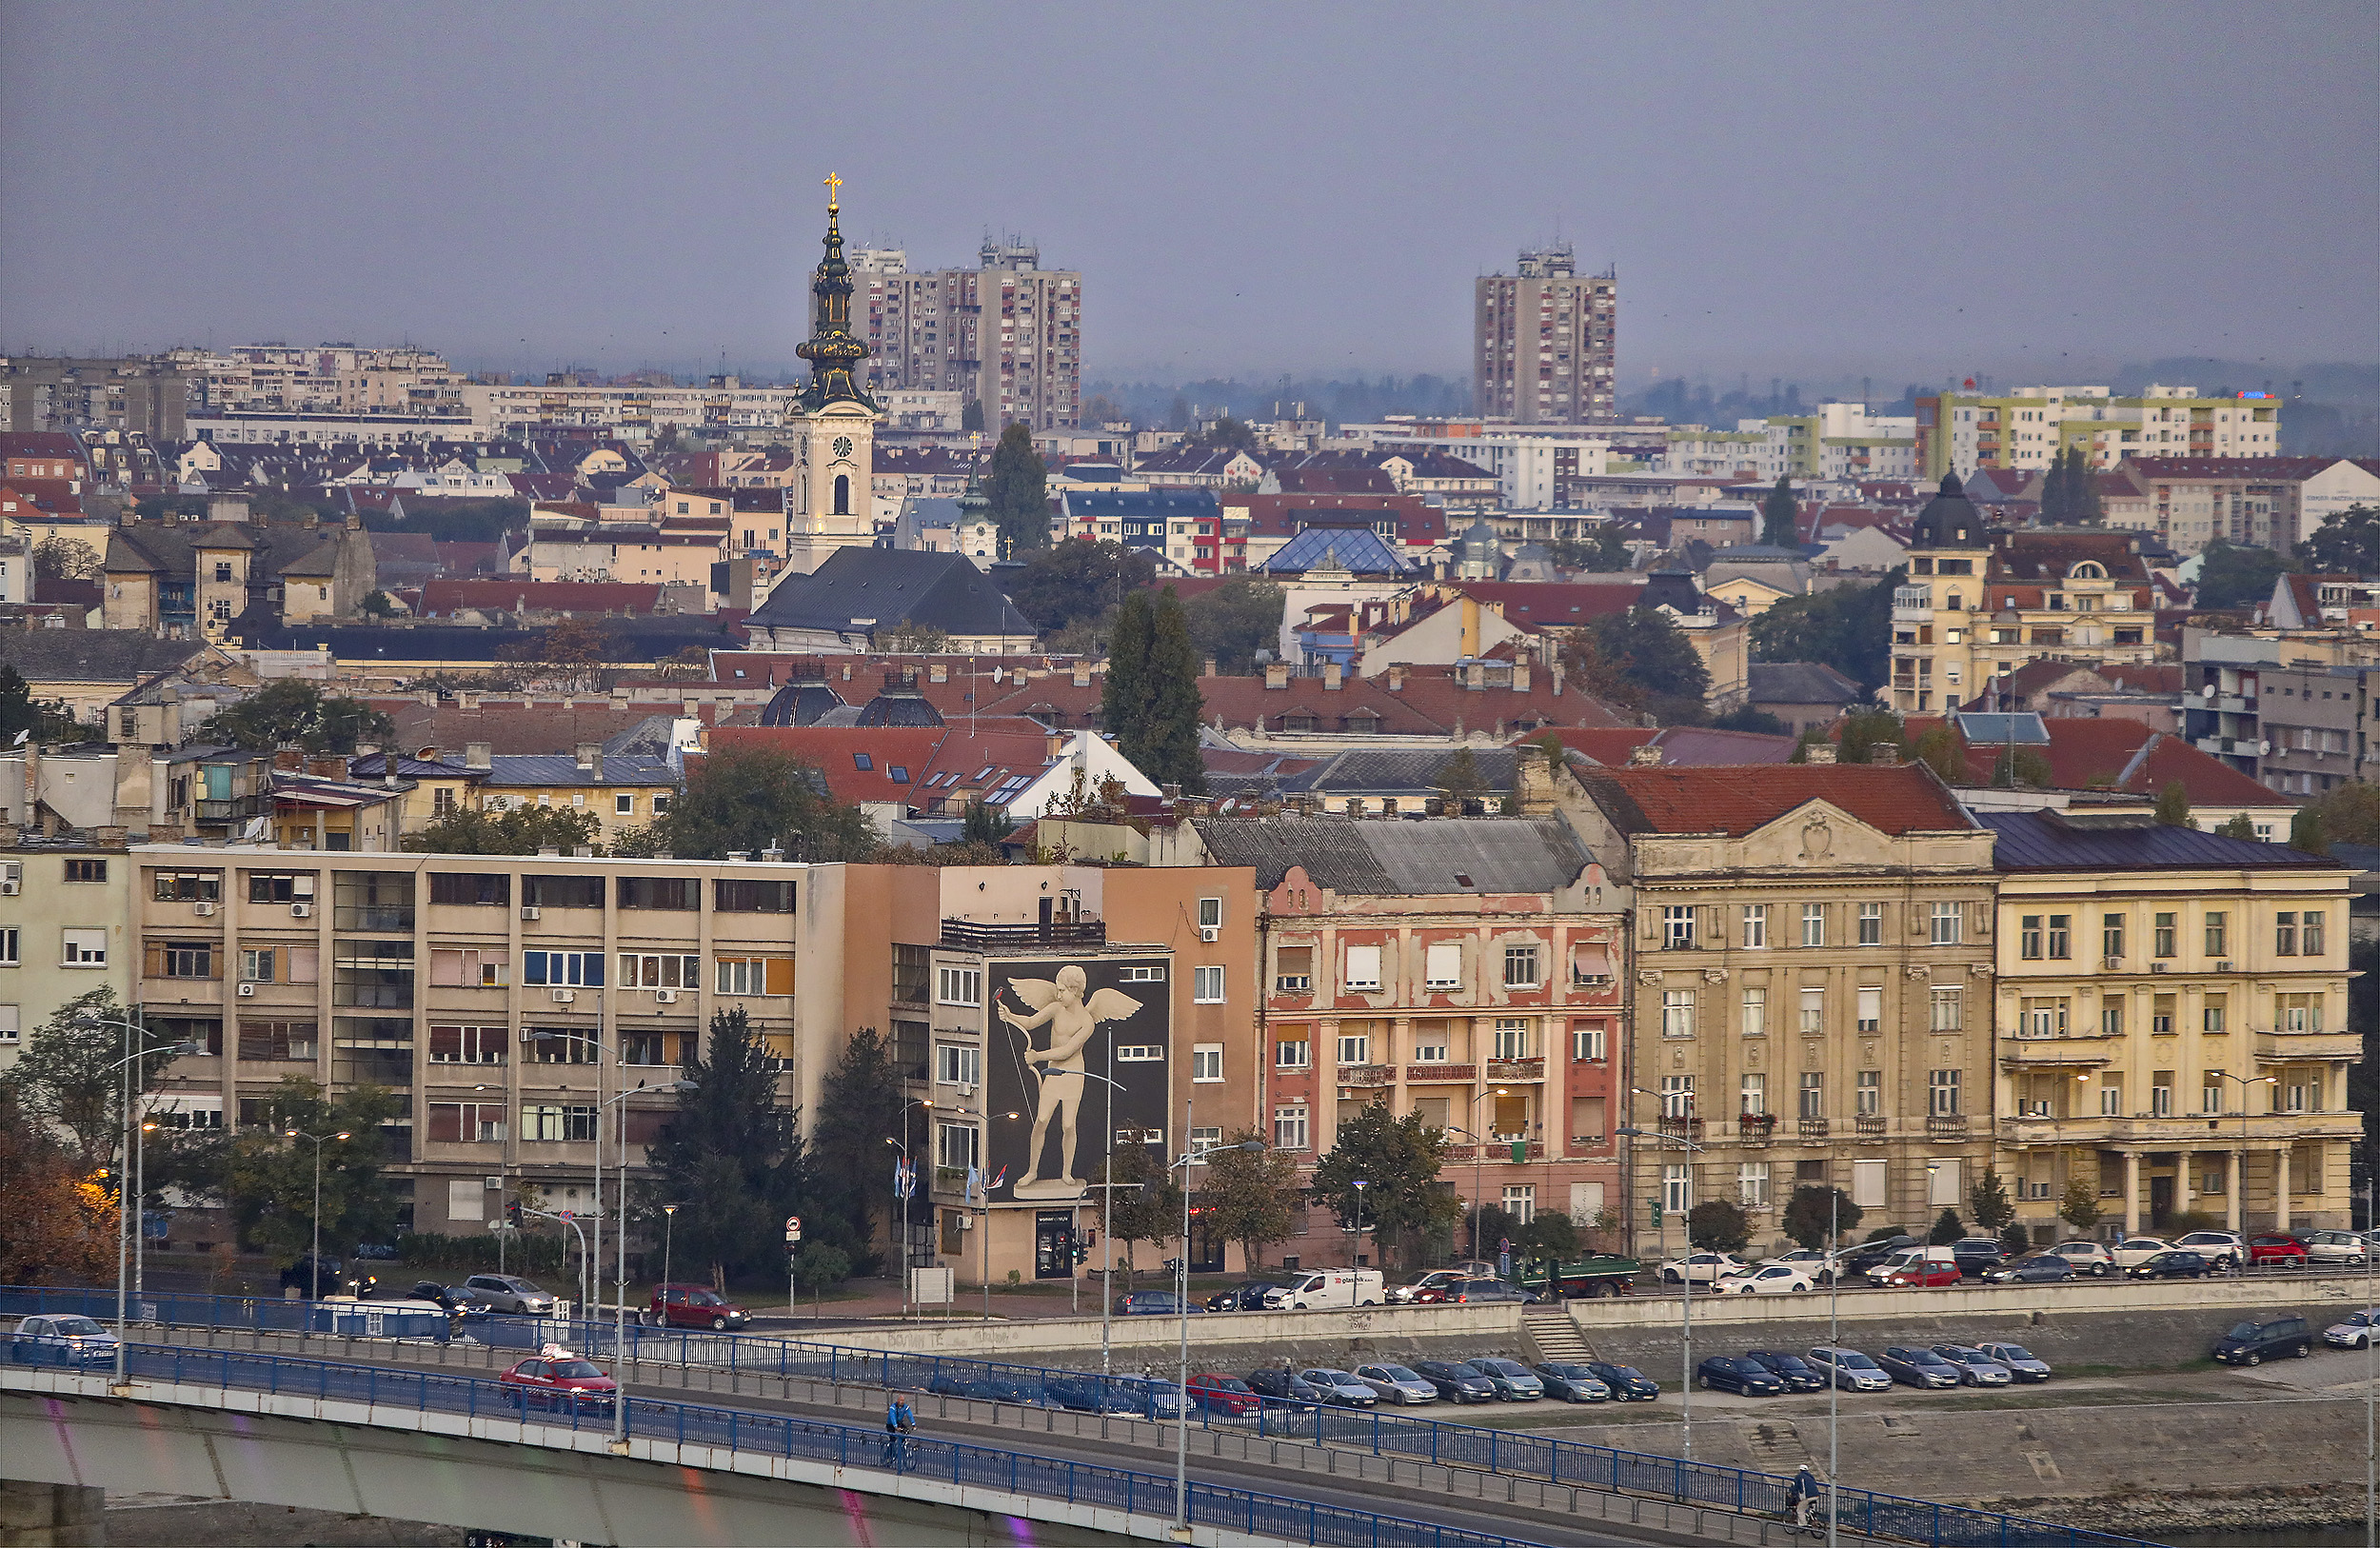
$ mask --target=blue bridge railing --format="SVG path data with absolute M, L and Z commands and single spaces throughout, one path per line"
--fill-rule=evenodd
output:
M 530 1351 L 553 1341 L 591 1357 L 701 1366 L 768 1376 L 1169 1420 L 1180 1416 L 1182 1401 L 1173 1379 L 857 1348 L 781 1338 L 643 1327 L 631 1321 L 622 1341 L 613 1322 L 496 1317 L 467 1320 L 461 1331 L 484 1345 Z M 1543 1480 L 1553 1484 L 1657 1498 L 1679 1503 L 1760 1514 L 1780 1511 L 1791 1479 L 1748 1469 L 1404 1415 L 1287 1402 L 1240 1393 L 1234 1403 L 1203 1405 L 1193 1393 L 1189 1423 Z M 2006 1514 L 1845 1487 L 1837 1493 L 1846 1528 L 1943 1548 L 2152 1548 L 2142 1540 Z M 135 1299 L 133 1318 L 143 1323 L 324 1333 L 323 1313 L 302 1301 L 151 1294 Z M 114 1317 L 114 1290 L 0 1287 L 0 1318 L 80 1312 L 107 1323 Z M 386 1331 L 367 1333 L 361 1321 L 375 1302 L 327 1301 L 321 1308 L 343 1308 L 335 1331 L 371 1337 L 448 1337 L 446 1318 L 416 1333 L 399 1332 L 393 1312 Z

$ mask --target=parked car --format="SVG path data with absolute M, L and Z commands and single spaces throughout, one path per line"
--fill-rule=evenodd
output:
M 1376 1406 L 1379 1396 L 1369 1384 L 1360 1380 L 1351 1372 L 1328 1368 L 1308 1368 L 1298 1373 L 1318 1391 L 1322 1401 L 1333 1406 L 1366 1408 Z
M 2371 1342 L 2374 1325 L 2380 1325 L 2380 1309 L 2369 1309 L 2349 1314 L 2344 1320 L 2326 1328 L 2322 1336 L 2326 1344 L 2341 1349 L 2362 1349 Z
M 2303 1240 L 2308 1258 L 2315 1267 L 2363 1263 L 2372 1251 L 2371 1242 L 2366 1236 L 2355 1232 L 2325 1229 L 2309 1232 Z
M 1497 1279 L 1470 1278 L 1449 1281 L 1418 1291 L 1416 1297 L 1417 1304 L 1441 1304 L 1530 1303 L 1537 1300 L 1536 1296 Z
M 555 1309 L 555 1298 L 526 1279 L 506 1275 L 474 1275 L 466 1281 L 466 1286 L 486 1300 L 494 1311 L 506 1314 L 545 1316 Z
M 1965 1239 L 1953 1243 L 1952 1250 L 1954 1260 L 1962 1274 L 1971 1277 L 1978 1277 L 1987 1270 L 2005 1260 L 2008 1255 L 2001 1242 L 1995 1238 L 1981 1237 Z
M 1958 1386 L 1962 1379 L 1960 1368 L 1926 1346 L 1888 1346 L 1877 1358 L 1877 1364 L 1895 1380 L 1914 1387 L 1931 1389 Z
M 938 1369 L 927 1382 L 926 1391 L 931 1395 L 983 1400 L 998 1400 L 988 1376 L 962 1367 L 954 1369 Z
M 1854 1391 L 1883 1391 L 1892 1388 L 1893 1379 L 1869 1357 L 1855 1349 L 1829 1346 L 1816 1346 L 1808 1351 L 1805 1357 L 1814 1368 L 1832 1380 L 1838 1389 Z
M 1177 1317 L 1182 1314 L 1182 1301 L 1176 1292 L 1168 1290 L 1130 1291 L 1116 1297 L 1113 1309 L 1116 1316 L 1157 1316 Z M 1187 1308 L 1191 1314 L 1203 1314 L 1204 1308 L 1193 1300 Z
M 1727 1275 L 1742 1272 L 1752 1266 L 1731 1254 L 1704 1252 L 1688 1255 L 1660 1265 L 1660 1279 L 1664 1284 L 1711 1283 Z
M 1980 1352 L 1992 1359 L 2009 1368 L 2013 1382 L 2037 1382 L 2049 1380 L 2053 1375 L 2052 1368 L 2021 1344 L 2002 1342 L 1987 1342 L 1977 1346 Z
M 1373 1269 L 1333 1269 L 1304 1272 L 1285 1288 L 1281 1303 L 1289 1309 L 1336 1308 L 1381 1304 L 1385 1298 L 1383 1276 Z
M 1260 1397 L 1306 1407 L 1318 1406 L 1323 1399 L 1321 1392 L 1291 1369 L 1251 1371 L 1246 1379 L 1251 1389 Z
M 1103 1378 L 1098 1374 L 1068 1372 L 1049 1375 L 1043 1379 L 1043 1392 L 1046 1400 L 1067 1410 L 1091 1413 L 1136 1414 L 1142 1412 L 1139 1396 L 1125 1387 L 1121 1378 Z
M 2251 1267 L 2279 1268 L 2301 1268 L 2307 1266 L 2309 1256 L 2305 1244 L 2292 1235 L 2278 1233 L 2267 1233 L 2251 1238 L 2248 1242 L 2248 1261 Z
M 2069 1281 L 2079 1278 L 2082 1272 L 2070 1258 L 2048 1253 L 2031 1255 L 2006 1262 L 1985 1272 L 1983 1278 L 1986 1283 L 2046 1283 Z
M 1612 1388 L 1589 1365 L 1564 1361 L 1546 1361 L 1531 1367 L 1540 1379 L 1546 1398 L 1564 1402 L 1600 1402 L 1612 1399 Z
M 1441 1398 L 1457 1403 L 1493 1402 L 1497 1396 L 1495 1384 L 1467 1363 L 1448 1360 L 1425 1359 L 1416 1361 L 1412 1368 L 1425 1379 L 1432 1383 Z
M 1210 1414 L 1222 1414 L 1236 1417 L 1255 1411 L 1261 1406 L 1259 1397 L 1245 1380 L 1221 1373 L 1200 1373 L 1192 1377 L 1188 1384 L 1189 1397 L 1199 1408 Z
M 2149 1236 L 2136 1236 L 2113 1244 L 2109 1249 L 2118 1269 L 2127 1269 L 2160 1252 L 2171 1250 L 2173 1243 L 2168 1239 Z
M 1410 1406 L 1435 1402 L 1439 1397 L 1437 1385 L 1411 1368 L 1400 1364 L 1375 1363 L 1357 1366 L 1354 1376 L 1372 1389 L 1383 1403 Z
M 2214 1267 L 2227 1270 L 2236 1267 L 2245 1260 L 2247 1250 L 2244 1239 L 2236 1233 L 2226 1231 L 2197 1231 L 2179 1237 L 2172 1244 L 2174 1248 L 2196 1251 Z
M 1933 1345 L 1933 1352 L 1957 1368 L 1961 1384 L 1980 1387 L 2010 1385 L 2014 1379 L 2009 1367 L 1986 1355 L 1978 1348 L 1954 1344 Z
M 1808 1392 L 1824 1390 L 1827 1384 L 1826 1379 L 1800 1358 L 1787 1353 L 1752 1349 L 1742 1358 L 1768 1370 L 1777 1377 L 1788 1392 Z
M 2108 1277 L 2116 1271 L 2116 1262 L 2112 1250 L 2104 1244 L 2091 1240 L 2073 1240 L 2058 1243 L 2047 1250 L 2053 1255 L 2065 1259 L 2079 1272 L 2098 1277 Z
M 1862 1282 L 1870 1269 L 1883 1262 L 1894 1254 L 1909 1247 L 1921 1244 L 1916 1237 L 1901 1234 L 1880 1240 L 1862 1244 L 1846 1250 L 1839 1256 L 1839 1272 L 1854 1282 Z
M 1658 1398 L 1660 1390 L 1658 1384 L 1634 1366 L 1615 1364 L 1603 1361 L 1589 1361 L 1583 1368 L 1607 1387 L 1613 1399 L 1621 1401 L 1649 1400 Z
M 1723 1277 L 1714 1288 L 1721 1294 L 1788 1294 L 1808 1292 L 1814 1290 L 1814 1281 L 1808 1273 L 1799 1268 L 1783 1264 L 1771 1263 L 1753 1266 L 1741 1272 Z
M 2211 1351 L 2211 1357 L 2222 1362 L 2249 1366 L 2259 1365 L 2264 1359 L 2288 1356 L 2304 1359 L 2311 1354 L 2312 1340 L 2309 1325 L 2303 1317 L 2288 1315 L 2236 1323 L 2216 1340 Z
M 1543 1384 L 1539 1378 L 1518 1362 L 1499 1357 L 1479 1357 L 1467 1361 L 1468 1365 L 1491 1382 L 1498 1399 L 1505 1400 L 1537 1400 L 1544 1396 Z
M 1146 1376 L 1116 1376 L 1109 1379 L 1112 1390 L 1123 1397 L 1129 1406 L 1128 1411 L 1150 1419 L 1180 1419 L 1184 1411 L 1184 1399 L 1181 1387 L 1173 1381 Z
M 700 1283 L 674 1282 L 656 1285 L 648 1305 L 639 1313 L 639 1320 L 646 1326 L 703 1328 L 719 1333 L 747 1326 L 752 1316 L 745 1307 L 726 1300 L 707 1286 Z
M 10 1358 L 13 1362 L 80 1366 L 114 1363 L 117 1340 L 112 1333 L 94 1320 L 81 1315 L 32 1316 L 20 1320 L 10 1339 Z
M 1758 1267 L 1780 1266 L 1798 1270 L 1808 1276 L 1815 1285 L 1824 1286 L 1832 1283 L 1837 1260 L 1843 1255 L 1807 1248 L 1798 1248 L 1794 1251 L 1761 1260 Z
M 295 1287 L 305 1299 L 319 1300 L 332 1295 L 356 1293 L 356 1285 L 370 1280 L 368 1275 L 357 1275 L 353 1284 L 342 1260 L 326 1255 L 318 1260 L 310 1253 L 303 1254 L 280 1273 L 280 1284 L 285 1291 Z
M 1963 1277 L 1949 1247 L 1923 1246 L 1905 1249 L 1867 1271 L 1867 1277 L 1872 1283 L 1887 1287 L 1931 1287 L 1957 1284 Z
M 1696 1384 L 1706 1390 L 1729 1391 L 1747 1396 L 1771 1396 L 1782 1394 L 1786 1389 L 1781 1379 L 1767 1368 L 1748 1359 L 1715 1355 L 1699 1362 L 1696 1372 Z
M 2178 1249 L 2171 1249 L 2151 1256 L 2126 1269 L 2126 1277 L 2136 1279 L 2169 1279 L 2179 1278 L 2203 1279 L 2212 1266 L 2204 1256 L 2196 1252 Z
M 449 1286 L 427 1280 L 414 1282 L 408 1293 L 410 1299 L 433 1303 L 451 1317 L 458 1317 L 466 1320 L 485 1320 L 494 1310 L 484 1299 L 466 1285 Z
M 1252 1280 L 1240 1285 L 1224 1289 L 1209 1299 L 1205 1304 L 1208 1312 L 1258 1311 L 1279 1308 L 1286 1286 L 1281 1280 Z
M 609 1412 L 617 1399 L 618 1383 L 591 1362 L 550 1345 L 542 1354 L 519 1361 L 499 1378 L 500 1384 L 510 1391 L 519 1407 L 552 1410 Z
M 1474 1272 L 1466 1267 L 1452 1267 L 1433 1269 L 1386 1288 L 1386 1300 L 1392 1304 L 1433 1303 L 1421 1300 L 1422 1292 L 1438 1290 L 1463 1280 L 1495 1276 L 1495 1267 L 1490 1263 Z

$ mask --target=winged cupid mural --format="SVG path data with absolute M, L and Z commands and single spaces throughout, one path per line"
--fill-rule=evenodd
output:
M 1085 1052 L 1102 1022 L 1126 1021 L 1141 1009 L 1140 1002 L 1110 986 L 1087 993 L 1087 976 L 1080 965 L 1060 966 L 1054 980 L 1008 979 L 1003 988 L 1032 1013 L 1024 1016 L 995 1001 L 999 1016 L 1021 1038 L 1026 1090 L 1034 1095 L 1034 1118 L 1025 1162 L 1011 1189 L 1011 1197 L 1021 1201 L 1076 1200 L 1087 1191 L 1087 1183 L 1076 1175 L 1081 1109 L 1086 1087 Z M 1059 1125 L 1060 1163 L 1056 1177 L 1044 1175 L 1048 1133 L 1054 1117 Z M 1036 1031 L 1047 1027 L 1047 1044 L 1036 1041 Z

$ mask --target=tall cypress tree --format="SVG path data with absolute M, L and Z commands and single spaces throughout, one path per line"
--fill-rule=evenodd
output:
M 1763 527 L 1761 541 L 1764 545 L 1791 548 L 1798 546 L 1798 511 L 1788 476 L 1781 473 L 1763 502 Z
M 1149 665 L 1149 712 L 1142 742 L 1144 758 L 1134 760 L 1157 783 L 1179 784 L 1185 794 L 1204 794 L 1203 764 L 1200 746 L 1200 723 L 1204 705 L 1198 682 L 1200 660 L 1190 634 L 1185 608 L 1170 586 L 1157 605 Z
M 1003 430 L 995 449 L 985 486 L 991 516 L 1000 530 L 1003 557 L 1014 557 L 1047 546 L 1049 532 L 1045 465 L 1033 446 L 1030 429 L 1021 423 L 1012 423 Z
M 1136 589 L 1124 597 L 1113 620 L 1107 665 L 1101 686 L 1101 724 L 1121 747 L 1134 744 L 1146 714 L 1149 699 L 1149 658 L 1154 633 L 1154 609 L 1148 592 Z
M 680 1260 L 704 1266 L 715 1286 L 724 1287 L 727 1278 L 775 1260 L 781 1215 L 800 1209 L 807 1183 L 804 1151 L 793 1111 L 777 1106 L 775 1071 L 744 1011 L 740 1008 L 713 1015 L 705 1049 L 698 1049 L 682 1061 L 684 1075 L 698 1089 L 684 1096 L 650 1153 L 653 1181 L 639 1189 L 637 1218 L 651 1232 L 661 1229 L 661 1202 L 679 1203 L 673 1233 Z

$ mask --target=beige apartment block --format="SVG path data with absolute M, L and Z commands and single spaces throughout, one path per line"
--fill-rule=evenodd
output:
M 1475 383 L 1479 415 L 1522 425 L 1573 424 L 1610 419 L 1613 414 L 1616 316 L 1616 274 L 1577 275 L 1572 246 L 1559 243 L 1541 249 L 1521 251 L 1515 275 L 1488 275 L 1475 279 Z
M 2348 1070 L 2361 1056 L 2362 1035 L 2347 1025 L 2349 869 L 2288 847 L 2157 825 L 2144 805 L 1984 815 L 1999 877 L 1995 1011 L 1998 1164 L 2024 1222 L 2037 1231 L 2066 1231 L 2055 1216 L 2070 1183 L 2081 1178 L 2126 1233 L 2164 1229 L 2182 1211 L 2217 1215 L 2231 1230 L 2346 1226 L 2350 1218 L 2349 1159 L 2364 1126 L 2349 1103 Z
M 120 1005 L 130 999 L 126 902 L 132 876 L 121 830 L 88 831 L 45 838 L 34 829 L 0 824 L 0 1074 L 14 1064 L 27 1038 L 67 1003 L 97 988 L 113 989 Z

